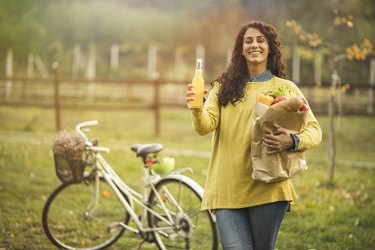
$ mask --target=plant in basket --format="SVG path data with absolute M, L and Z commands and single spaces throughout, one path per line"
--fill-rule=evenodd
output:
M 52 149 L 54 154 L 54 160 L 56 172 L 57 177 L 63 182 L 75 183 L 81 181 L 83 177 L 84 165 L 82 158 L 83 153 L 85 149 L 85 143 L 83 138 L 76 132 L 69 132 L 64 130 L 57 133 L 55 137 L 52 145 Z

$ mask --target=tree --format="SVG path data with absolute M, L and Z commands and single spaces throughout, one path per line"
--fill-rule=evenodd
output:
M 334 177 L 336 151 L 335 134 L 335 126 L 334 122 L 335 116 L 335 104 L 341 92 L 346 90 L 350 87 L 347 85 L 342 86 L 338 65 L 341 61 L 348 60 L 366 60 L 367 58 L 375 55 L 371 41 L 367 38 L 363 38 L 362 41 L 350 42 L 352 44 L 346 44 L 350 41 L 346 39 L 332 39 L 332 37 L 342 37 L 339 35 L 344 32 L 355 31 L 355 16 L 351 14 L 341 14 L 342 10 L 342 6 L 336 3 L 331 6 L 335 17 L 327 28 L 325 34 L 326 37 L 317 33 L 309 33 L 299 24 L 294 20 L 290 20 L 286 22 L 286 26 L 292 30 L 298 41 L 301 47 L 302 46 L 308 47 L 314 50 L 327 55 L 330 60 L 331 81 L 330 94 L 328 109 L 329 122 L 328 135 L 328 185 L 333 185 Z M 352 36 L 344 36 L 347 38 Z

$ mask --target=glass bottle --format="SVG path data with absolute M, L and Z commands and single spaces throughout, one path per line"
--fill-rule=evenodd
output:
M 195 74 L 192 80 L 192 83 L 194 86 L 192 90 L 196 93 L 195 98 L 195 100 L 191 101 L 190 102 L 190 108 L 193 109 L 202 108 L 203 106 L 203 98 L 204 88 L 203 69 L 203 59 L 197 59 Z

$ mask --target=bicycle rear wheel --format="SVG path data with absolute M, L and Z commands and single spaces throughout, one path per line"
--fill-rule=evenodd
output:
M 129 221 L 129 215 L 125 211 L 109 184 L 102 179 L 99 183 L 99 195 L 97 207 L 93 212 L 89 213 L 89 207 L 92 206 L 94 199 L 94 181 L 87 178 L 82 182 L 77 184 L 62 184 L 50 195 L 44 207 L 42 217 L 43 227 L 46 234 L 50 241 L 59 248 L 72 249 L 102 249 L 114 243 L 123 233 L 125 229 L 119 226 L 109 232 L 109 226 L 114 223 L 119 222 L 127 224 Z
M 217 249 L 218 245 L 218 236 L 215 223 L 213 221 L 211 214 L 207 211 L 201 211 L 201 204 L 202 198 L 196 190 L 187 183 L 181 180 L 171 179 L 164 179 L 155 185 L 157 193 L 151 191 L 149 198 L 149 203 L 152 209 L 164 218 L 168 220 L 168 216 L 161 203 L 167 208 L 173 222 L 172 225 L 159 218 L 150 212 L 148 212 L 148 220 L 150 228 L 160 228 L 154 234 L 155 241 L 160 249 Z

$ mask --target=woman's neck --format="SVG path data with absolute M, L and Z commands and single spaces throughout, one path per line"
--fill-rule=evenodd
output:
M 252 65 L 248 65 L 248 69 L 250 77 L 252 78 L 260 74 L 261 73 L 265 72 L 267 69 L 267 65 L 265 64 L 250 64 Z

